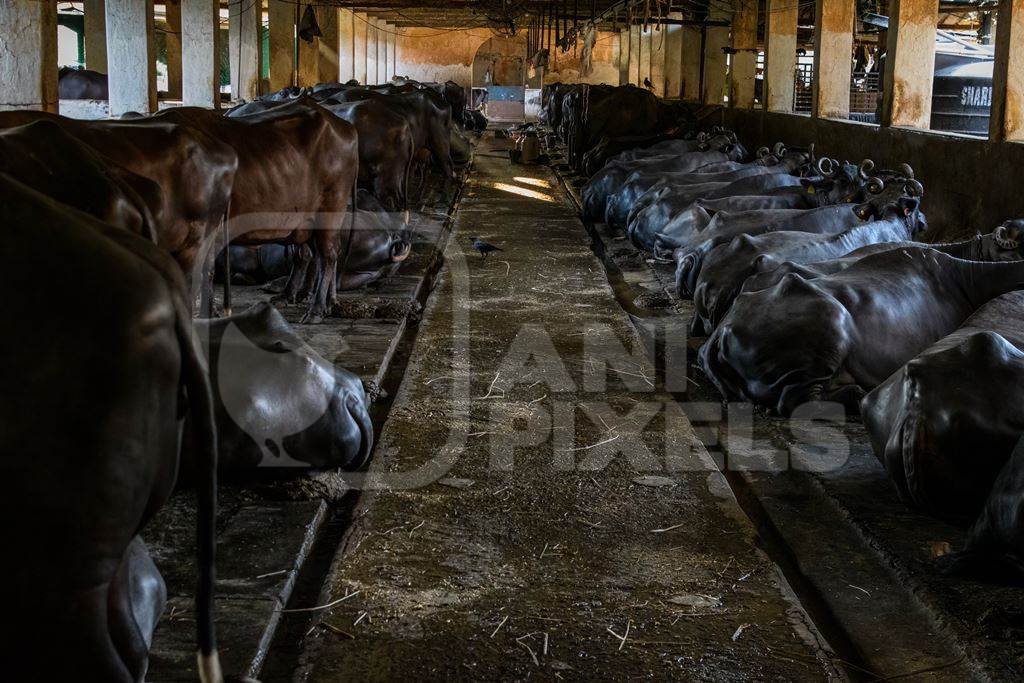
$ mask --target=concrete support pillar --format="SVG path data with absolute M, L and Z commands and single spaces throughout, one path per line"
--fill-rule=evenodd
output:
M 731 39 L 734 52 L 729 70 L 730 76 L 730 106 L 747 109 L 754 108 L 756 67 L 758 48 L 757 32 L 758 28 L 758 0 L 737 0 L 733 14 Z
M 253 100 L 259 95 L 260 40 L 259 30 L 261 19 L 260 5 L 252 0 L 228 0 L 229 26 L 229 57 L 231 80 L 231 97 L 235 100 Z
M 681 78 L 682 84 L 682 96 L 684 100 L 693 101 L 701 101 L 701 73 L 703 32 L 700 27 L 685 26 L 682 32 Z
M 181 0 L 182 38 L 184 48 L 182 56 L 182 99 L 184 105 L 219 108 L 220 102 L 220 70 L 218 44 L 219 40 L 219 0 Z
M 296 77 L 296 85 L 303 87 L 310 87 L 317 84 L 319 76 L 319 37 L 313 37 L 312 42 L 307 42 L 301 39 L 297 40 L 298 56 L 298 65 Z
M 104 0 L 84 0 L 83 6 L 84 14 L 84 42 L 86 66 L 88 69 L 107 74 L 106 20 L 105 15 Z
M 630 25 L 629 48 L 629 83 L 636 85 L 642 85 L 643 78 L 641 74 L 641 25 Z
M 796 53 L 797 44 L 798 4 L 787 0 L 768 0 L 765 35 L 765 69 L 764 92 L 765 106 L 769 111 L 790 112 L 794 111 L 794 76 L 797 62 Z
M 618 56 L 619 85 L 625 85 L 629 83 L 630 40 L 630 31 L 627 27 L 619 31 L 618 42 L 619 47 Z
M 343 83 L 354 77 L 354 51 L 356 20 L 354 14 L 348 10 L 339 10 L 338 24 L 339 32 L 339 81 Z
M 938 16 L 938 0 L 892 0 L 890 7 L 887 50 L 885 65 L 882 119 L 882 125 L 911 127 L 927 129 L 930 125 L 935 46 Z
M 56 113 L 58 109 L 57 64 L 57 42 L 56 3 L 33 0 L 6 0 L 0 3 L 0 110 L 33 109 Z
M 108 60 L 109 114 L 115 118 L 126 112 L 131 111 L 147 114 L 157 111 L 157 91 L 156 86 L 153 0 L 106 0 L 105 7 L 108 38 Z
M 997 17 L 996 46 L 990 124 L 990 139 L 997 141 L 1024 141 L 1024 0 L 1001 0 Z
M 295 24 L 296 4 L 287 0 L 268 0 L 269 38 L 269 89 L 274 92 L 293 85 L 295 65 Z
M 388 78 L 389 80 L 397 75 L 397 65 L 396 42 L 398 37 L 396 34 L 398 30 L 398 26 L 391 26 L 392 31 L 387 37 L 388 61 Z
M 667 35 L 666 26 L 660 26 L 652 27 L 650 47 L 650 77 L 656 96 L 666 97 L 666 80 L 665 76 L 666 62 L 666 45 Z
M 726 83 L 727 74 L 726 55 L 723 49 L 729 47 L 730 35 L 730 30 L 728 26 L 706 26 L 704 53 L 703 89 L 701 100 L 706 104 L 722 104 Z M 730 19 L 730 15 L 726 13 L 713 12 L 709 18 L 716 20 Z
M 341 12 L 340 8 L 329 6 L 318 7 L 317 13 L 322 35 L 319 39 L 318 72 L 318 82 L 335 82 L 339 80 L 340 68 L 340 26 Z
M 376 20 L 370 19 L 367 24 L 366 29 L 366 85 L 378 84 L 377 67 L 378 56 L 377 47 L 377 25 Z
M 165 0 L 166 18 L 168 29 L 166 37 L 168 84 L 167 93 L 168 98 L 174 100 L 180 100 L 182 96 L 182 39 L 181 0 Z
M 355 22 L 354 25 L 355 29 L 354 36 L 354 78 L 364 85 L 367 84 L 367 51 L 368 19 L 365 13 L 354 13 Z
M 649 81 L 651 76 L 652 54 L 652 42 L 653 28 L 650 24 L 646 30 L 642 30 L 640 36 L 639 69 L 638 84 L 643 88 L 645 79 Z
M 386 74 L 387 68 L 387 23 L 379 20 L 376 22 L 377 32 L 377 84 L 386 83 L 388 79 Z
M 665 96 L 671 98 L 677 98 L 682 96 L 682 54 L 683 26 L 670 24 L 665 27 L 664 67 L 665 89 Z M 683 13 L 673 12 L 668 15 L 670 19 L 679 20 L 683 19 Z
M 816 0 L 816 16 L 814 40 L 815 53 L 812 92 L 812 115 L 819 118 L 844 119 L 849 118 L 849 106 L 852 65 L 853 33 L 856 6 L 851 0 Z M 937 0 L 930 0 L 935 4 L 936 9 L 931 20 L 933 44 L 937 19 Z M 930 68 L 929 64 L 928 88 L 930 93 Z M 934 45 L 930 54 L 934 56 Z

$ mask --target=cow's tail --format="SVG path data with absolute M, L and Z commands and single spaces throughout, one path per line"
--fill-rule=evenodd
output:
M 223 246 L 224 260 L 223 307 L 225 316 L 231 316 L 232 312 L 232 303 L 231 280 L 230 248 L 229 214 L 230 216 L 230 197 L 227 206 L 225 209 L 222 222 Z
M 351 252 L 354 239 L 354 234 L 357 228 L 357 192 L 359 167 L 358 152 L 354 156 L 350 203 L 350 213 L 349 228 L 344 250 L 344 254 L 339 258 L 335 275 L 335 283 L 340 277 L 345 271 Z M 358 143 L 356 143 L 356 149 L 358 149 Z
M 196 482 L 198 506 L 197 528 L 198 580 L 195 602 L 198 652 L 198 669 L 202 683 L 222 683 L 223 679 L 216 645 L 214 592 L 216 575 L 215 571 L 218 449 L 213 397 L 208 366 L 199 350 L 190 320 L 186 318 L 179 321 L 179 332 L 183 357 L 183 373 L 192 423 L 192 434 L 196 465 Z

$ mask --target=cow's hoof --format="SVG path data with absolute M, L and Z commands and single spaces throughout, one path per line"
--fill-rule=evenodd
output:
M 309 309 L 300 321 L 300 324 L 321 324 L 324 320 L 324 313 L 318 309 Z

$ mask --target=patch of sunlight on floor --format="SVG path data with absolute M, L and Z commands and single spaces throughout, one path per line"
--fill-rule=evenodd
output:
M 491 186 L 495 189 L 514 194 L 544 201 L 549 202 L 553 201 L 553 196 L 533 190 L 520 187 L 500 182 L 494 182 Z
M 538 178 L 522 177 L 514 177 L 513 180 L 518 183 L 536 187 L 551 188 L 551 184 L 546 180 Z

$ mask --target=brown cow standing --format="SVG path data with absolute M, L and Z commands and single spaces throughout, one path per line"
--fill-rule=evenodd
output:
M 238 160 L 231 147 L 197 130 L 154 118 L 145 118 L 127 122 L 75 120 L 42 112 L 21 110 L 0 113 L 0 129 L 44 119 L 56 123 L 66 132 L 122 167 L 157 184 L 162 192 L 156 197 L 145 197 L 158 227 L 157 243 L 173 256 L 187 276 L 195 281 L 200 275 L 197 266 L 208 269 L 217 250 L 209 248 L 226 212 Z M 207 277 L 202 277 L 204 300 L 210 295 Z
M 50 120 L 40 120 L 30 124 L 0 130 L 0 173 L 6 173 L 28 186 L 60 202 L 90 214 L 108 224 L 148 238 L 155 242 L 157 238 L 157 226 L 148 206 L 160 204 L 162 191 L 156 184 L 119 166 L 63 130 L 59 124 Z
M 318 323 L 329 313 L 335 296 L 335 281 L 339 257 L 344 258 L 349 249 L 352 236 L 351 216 L 346 211 L 352 201 L 359 169 L 358 138 L 356 128 L 304 96 L 293 102 L 257 114 L 236 118 L 227 118 L 214 111 L 198 108 L 169 109 L 147 120 L 154 122 L 171 121 L 193 127 L 230 146 L 238 156 L 238 168 L 232 188 L 230 206 L 231 240 L 237 245 L 255 245 L 269 243 L 312 245 L 315 249 L 317 271 L 310 305 L 301 322 Z M 304 256 L 309 250 L 298 249 L 299 257 L 283 296 L 292 303 L 297 300 L 308 269 L 314 265 Z

